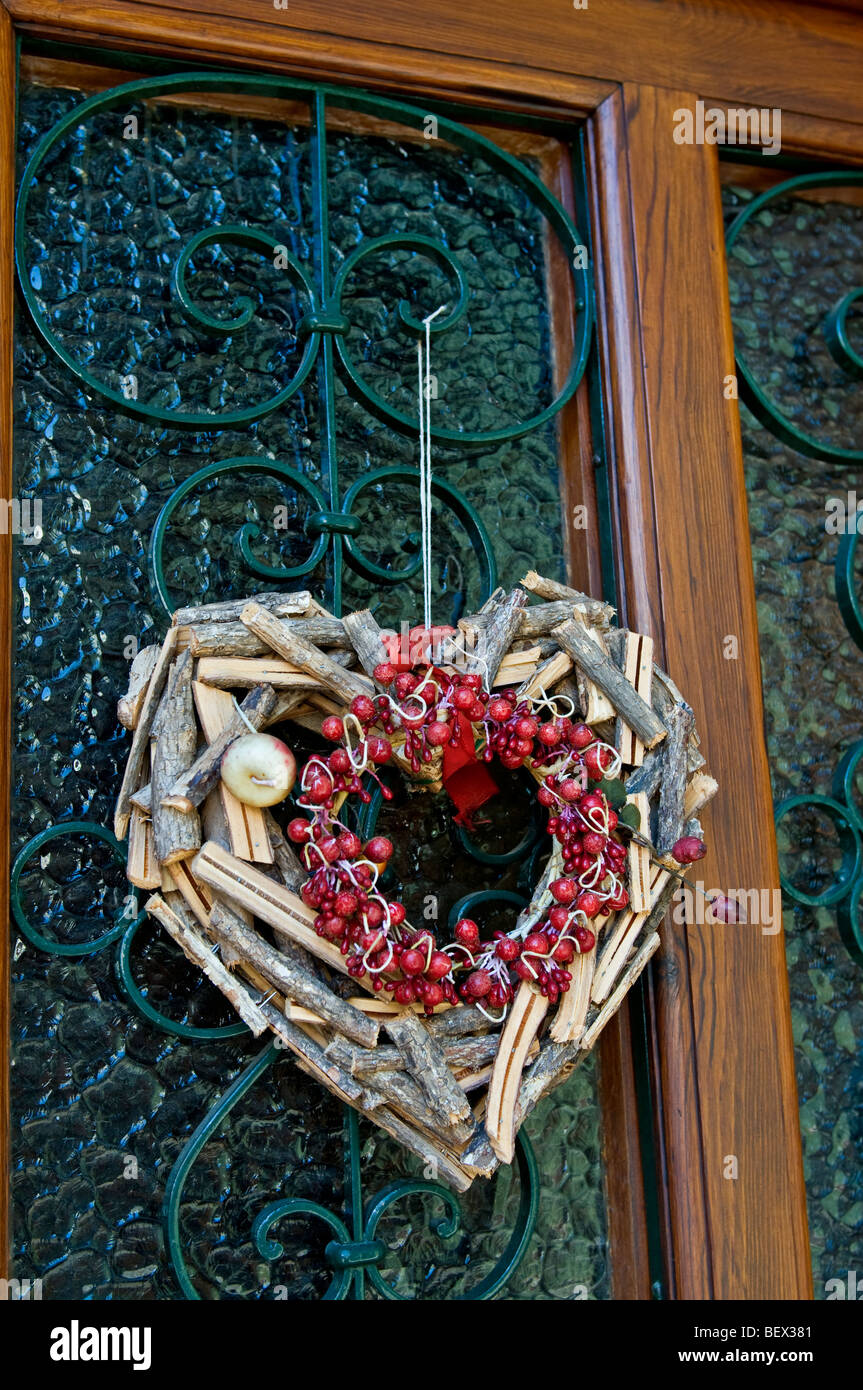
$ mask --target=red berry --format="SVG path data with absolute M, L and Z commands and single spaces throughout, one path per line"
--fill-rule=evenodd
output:
M 563 781 L 558 788 L 559 794 L 564 800 L 571 803 L 576 801 L 580 797 L 582 790 L 578 781 L 569 777 Z
M 452 695 L 452 704 L 458 710 L 465 711 L 472 707 L 474 700 L 473 692 L 465 687 L 460 687 L 455 689 Z
M 495 946 L 495 953 L 498 958 L 506 962 L 511 962 L 519 957 L 520 952 L 519 943 L 510 937 L 504 936 L 498 940 Z
M 397 699 L 401 700 L 413 692 L 419 682 L 415 676 L 409 672 L 403 672 L 396 677 L 395 684 L 395 691 Z
M 575 952 L 575 946 L 571 938 L 567 937 L 563 937 L 557 942 L 553 948 L 552 953 L 555 962 L 565 964 L 569 962 L 573 959 Z
M 413 980 L 404 980 L 397 983 L 393 994 L 394 1000 L 401 1005 L 413 1003 L 416 997 L 415 986 Z
M 517 721 L 515 725 L 515 731 L 519 739 L 528 740 L 532 740 L 536 737 L 538 730 L 538 725 L 536 720 L 531 716 L 522 716 Z
M 395 666 L 390 662 L 382 662 L 375 666 L 373 673 L 375 679 L 380 685 L 389 686 L 396 679 L 397 673 Z
M 590 831 L 583 836 L 582 843 L 585 854 L 596 855 L 602 852 L 605 846 L 606 841 L 606 837 L 599 832 Z
M 365 695 L 358 695 L 351 701 L 350 710 L 362 723 L 367 724 L 372 722 L 376 716 L 376 708 L 371 698 Z
M 539 727 L 538 734 L 539 740 L 547 747 L 555 747 L 561 742 L 561 731 L 559 726 L 555 720 L 544 724 Z
M 696 836 L 683 836 L 673 846 L 671 852 L 673 858 L 681 864 L 694 862 L 704 857 L 707 852 L 706 844 Z
M 333 715 L 329 715 L 322 721 L 321 728 L 322 735 L 327 739 L 334 742 L 339 741 L 344 735 L 344 726 L 343 721 L 339 716 Z
M 430 961 L 425 973 L 428 979 L 435 982 L 443 978 L 450 973 L 452 966 L 452 962 L 450 958 L 446 953 L 439 951 L 433 951 Z
M 330 797 L 332 790 L 330 779 L 322 776 L 310 779 L 303 793 L 304 798 L 313 805 L 323 805 Z
M 580 953 L 585 953 L 593 949 L 596 939 L 594 934 L 590 929 L 578 924 L 573 931 L 573 937 Z
M 514 965 L 514 969 L 517 976 L 522 980 L 526 982 L 536 981 L 537 975 L 534 965 L 523 958 L 516 961 Z
M 444 1001 L 444 993 L 440 985 L 434 982 L 427 982 L 421 988 L 422 999 L 427 1008 L 433 1008 Z
M 451 735 L 451 730 L 449 725 L 442 721 L 433 721 L 426 726 L 425 733 L 426 742 L 433 747 L 440 747 L 449 742 Z
M 298 817 L 291 820 L 287 828 L 288 837 L 295 843 L 302 844 L 307 842 L 311 837 L 311 826 L 310 822 L 302 818 Z
M 560 931 L 564 930 L 569 919 L 569 912 L 562 906 L 555 906 L 548 912 L 548 920 L 550 924 L 555 930 Z
M 457 924 L 455 928 L 455 939 L 462 945 L 471 950 L 475 949 L 479 946 L 480 938 L 479 928 L 474 920 L 463 918 Z
M 589 919 L 595 917 L 601 909 L 601 901 L 597 894 L 591 891 L 586 891 L 581 893 L 575 901 L 575 909 L 582 912 Z
M 566 906 L 573 902 L 579 891 L 578 886 L 573 880 L 565 878 L 560 878 L 550 883 L 549 888 L 552 895 L 557 902 Z
M 397 901 L 394 901 L 389 904 L 390 921 L 392 925 L 399 926 L 404 922 L 406 916 L 406 912 L 403 904 Z
M 471 999 L 479 999 L 485 997 L 492 987 L 492 978 L 486 970 L 476 970 L 469 975 L 462 986 L 462 993 Z
M 610 749 L 597 743 L 588 748 L 584 756 L 584 764 L 589 776 L 593 780 L 601 780 L 613 760 L 613 754 Z
M 530 933 L 524 943 L 524 951 L 530 954 L 541 955 L 546 955 L 549 948 L 548 938 L 542 933 Z
M 491 699 L 488 706 L 488 713 L 489 717 L 498 722 L 504 722 L 510 718 L 512 711 L 510 703 L 505 699 L 499 696 Z
M 485 708 L 481 701 L 475 699 L 472 705 L 466 712 L 468 717 L 471 722 L 476 722 L 483 718 L 485 714 Z
M 327 836 L 318 841 L 318 848 L 328 863 L 334 863 L 340 856 L 340 852 L 337 840 L 331 836 Z
M 375 836 L 366 843 L 364 851 L 366 857 L 373 863 L 378 864 L 388 861 L 393 853 L 393 843 L 384 836 Z
M 351 831 L 342 831 L 337 837 L 337 842 L 340 852 L 341 858 L 353 859 L 360 853 L 362 846 L 359 837 Z
M 382 764 L 388 762 L 392 755 L 392 746 L 389 740 L 383 737 L 373 736 L 366 740 L 366 748 L 370 759 L 377 764 Z
M 336 914 L 340 917 L 352 917 L 356 912 L 359 904 L 356 894 L 349 891 L 342 891 L 337 894 L 335 899 L 334 906 Z
M 570 735 L 570 741 L 573 746 L 578 749 L 584 749 L 594 741 L 595 736 L 592 730 L 585 723 L 578 723 L 572 729 Z
M 346 749 L 342 748 L 337 748 L 330 755 L 328 761 L 328 765 L 333 772 L 343 775 L 351 771 L 352 767 L 350 757 Z
M 425 958 L 422 952 L 414 948 L 410 948 L 401 955 L 399 962 L 400 967 L 403 973 L 408 976 L 413 976 L 421 974 L 425 967 Z

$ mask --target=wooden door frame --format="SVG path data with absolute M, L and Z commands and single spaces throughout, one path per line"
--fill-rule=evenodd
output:
M 243 0 L 209 0 L 203 15 L 187 0 L 150 4 L 129 0 L 7 0 L 0 4 L 0 63 L 13 72 L 12 30 L 59 41 L 263 67 L 275 71 L 587 121 L 601 367 L 608 414 L 622 620 L 654 635 L 667 668 L 692 700 L 721 794 L 705 824 L 712 850 L 702 876 L 726 886 L 778 889 L 779 877 L 763 725 L 757 626 L 737 407 L 723 396 L 723 381 L 734 369 L 715 147 L 672 143 L 672 113 L 711 92 L 723 103 L 782 104 L 784 148 L 862 162 L 863 132 L 856 104 L 863 24 L 850 13 L 797 5 L 712 3 L 611 0 L 579 14 L 577 41 L 561 42 L 571 6 L 552 0 L 541 15 L 510 0 L 497 7 L 495 24 L 476 25 L 462 0 L 438 0 L 432 17 L 403 0 L 380 0 L 374 8 L 297 0 L 267 19 L 249 18 Z M 720 930 L 689 923 L 669 926 L 648 990 L 657 1148 L 661 1158 L 664 1245 L 671 1297 L 687 1299 L 811 1298 L 812 1292 L 787 978 L 782 938 L 742 927 Z M 616 1298 L 649 1297 L 643 1234 L 643 1192 L 626 1184 L 638 1150 L 626 1015 L 602 1046 L 606 1085 L 618 1087 L 609 1197 Z M 0 169 L 0 375 L 4 496 L 10 496 L 12 87 L 4 80 L 4 146 Z M 3 793 L 8 789 L 9 711 L 4 701 L 0 737 Z M 11 599 L 9 537 L 3 537 L 0 601 Z M 723 660 L 723 638 L 738 637 L 738 660 Z M 8 859 L 0 865 L 0 893 L 8 895 Z M 8 680 L 9 621 L 0 672 Z M 736 1179 L 724 1177 L 729 1155 L 737 1159 Z M 760 41 L 758 62 L 743 37 Z

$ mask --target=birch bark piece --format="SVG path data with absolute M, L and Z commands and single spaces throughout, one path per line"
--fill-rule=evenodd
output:
M 194 656 L 201 658 L 247 659 L 271 656 L 271 650 L 267 643 L 253 633 L 238 618 L 229 622 L 195 623 L 184 629 L 188 634 L 188 645 Z M 283 620 L 297 636 L 322 648 L 349 649 L 350 643 L 340 619 L 316 617 Z
M 492 687 L 503 658 L 518 631 L 527 603 L 527 596 L 522 590 L 514 589 L 502 599 L 490 613 L 487 620 L 479 630 L 476 648 L 472 655 L 468 655 L 464 670 L 481 674 L 487 690 Z
M 617 712 L 636 733 L 649 750 L 666 737 L 666 728 L 654 711 L 635 691 L 621 672 L 587 635 L 577 621 L 571 620 L 554 629 L 554 634 L 563 650 L 568 652 L 576 664 L 608 697 Z
M 160 652 L 159 643 L 142 648 L 135 657 L 130 668 L 127 693 L 118 700 L 117 709 L 118 721 L 127 729 L 134 732 L 146 697 L 148 685 L 158 663 Z
M 189 652 L 185 652 L 173 664 L 154 724 L 155 740 L 152 753 L 152 818 L 156 856 L 163 867 L 176 860 L 190 858 L 201 846 L 201 831 L 200 820 L 196 810 L 180 810 L 162 804 L 175 781 L 193 763 L 198 737 L 191 686 L 192 662 Z
M 145 759 L 149 752 L 149 741 L 152 725 L 174 655 L 177 639 L 176 628 L 170 628 L 165 638 L 147 687 L 146 694 L 137 721 L 114 814 L 114 834 L 121 842 L 126 836 L 129 822 L 131 794 L 141 785 L 141 775 Z
M 300 669 L 318 678 L 323 685 L 347 705 L 358 695 L 373 695 L 376 689 L 373 682 L 364 676 L 346 670 L 317 647 L 294 634 L 289 627 L 252 602 L 242 610 L 241 621 L 280 656 Z

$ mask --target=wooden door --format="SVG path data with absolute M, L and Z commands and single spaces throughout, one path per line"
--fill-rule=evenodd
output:
M 586 121 L 586 160 L 615 572 L 623 621 L 655 635 L 666 666 L 694 703 L 709 763 L 723 790 L 705 826 L 712 850 L 704 869 L 722 883 L 773 890 L 779 879 L 762 716 L 757 633 L 737 406 L 724 389 L 734 370 L 716 147 L 674 142 L 675 113 L 705 99 L 783 106 L 786 148 L 860 159 L 853 58 L 863 42 L 855 16 L 790 6 L 665 6 L 613 3 L 582 11 L 559 2 L 536 12 L 509 5 L 494 26 L 450 2 L 427 13 L 396 3 L 365 10 L 297 4 L 261 19 L 224 0 L 201 17 L 186 5 L 84 5 L 66 15 L 33 0 L 14 0 L 7 7 L 5 60 L 10 67 L 13 25 L 22 33 L 354 82 L 433 103 L 454 100 L 562 122 Z M 651 1110 L 642 1114 L 642 1134 L 652 1121 L 656 1171 L 647 1175 L 658 1199 L 663 1281 L 676 1298 L 810 1297 L 811 1288 L 786 970 L 780 935 L 715 933 L 687 921 L 672 924 L 642 1007 Z M 641 1191 L 636 1098 L 629 1081 L 632 1025 L 627 1017 L 602 1050 L 608 1102 L 617 1118 L 611 1160 L 623 1180 L 610 1185 L 610 1217 L 622 1246 L 616 1296 L 646 1297 L 650 1282 Z M 577 428 L 567 473 L 567 500 L 593 502 L 589 430 L 580 449 Z M 596 563 L 574 548 L 573 574 L 598 582 Z M 740 767 L 746 768 L 746 816 L 739 814 Z M 5 208 L 9 212 L 11 149 L 7 143 Z M 7 327 L 11 311 L 11 277 L 4 279 Z M 727 637 L 736 638 L 737 660 L 724 657 Z

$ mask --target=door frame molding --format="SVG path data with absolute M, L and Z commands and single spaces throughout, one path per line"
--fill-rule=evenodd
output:
M 600 357 L 607 408 L 621 619 L 655 636 L 665 666 L 691 699 L 720 793 L 704 824 L 712 854 L 698 868 L 722 885 L 779 889 L 779 875 L 762 716 L 759 652 L 738 411 L 723 395 L 723 379 L 734 370 L 716 148 L 674 144 L 671 113 L 696 100 L 695 92 L 626 79 L 643 70 L 631 51 L 624 61 L 578 57 L 586 76 L 546 67 L 542 43 L 521 50 L 536 66 L 476 53 L 452 51 L 461 26 L 453 19 L 446 56 L 370 37 L 325 36 L 299 26 L 294 0 L 286 22 L 248 21 L 242 0 L 219 0 L 219 14 L 197 15 L 181 5 L 95 0 L 67 7 L 39 0 L 0 0 L 0 80 L 15 69 L 13 32 L 208 61 L 214 59 L 477 105 L 586 121 Z M 812 1290 L 788 987 L 782 936 L 763 936 L 754 928 L 669 925 L 646 989 L 669 1293 L 678 1299 L 811 1298 Z M 638 1147 L 627 1014 L 603 1042 L 600 1070 L 620 1116 L 610 1142 L 609 1217 L 615 1298 L 649 1297 L 639 1169 L 632 1189 L 626 1181 Z M 798 63 L 821 53 L 828 120 L 793 92 L 799 111 L 783 131 L 788 148 L 863 161 L 863 139 L 835 44 L 847 14 L 794 29 L 802 6 L 788 5 L 784 47 L 767 60 L 764 80 L 780 91 Z M 2 80 L 5 113 L 0 178 L 0 399 L 4 496 L 11 496 L 12 227 L 14 83 Z M 8 825 L 10 711 L 0 704 L 0 818 Z M 728 66 L 709 74 L 712 91 L 728 88 L 727 104 L 751 83 Z M 11 613 L 11 537 L 1 536 L 0 599 Z M 698 13 L 707 30 L 727 8 L 681 3 L 691 30 Z M 380 31 L 406 10 L 397 0 L 380 0 L 373 17 Z M 747 767 L 747 821 L 735 797 L 740 767 Z M 9 679 L 11 620 L 6 618 L 0 679 Z M 8 842 L 0 850 L 0 896 L 8 900 Z M 723 660 L 722 638 L 737 635 L 739 660 Z M 737 1180 L 723 1178 L 723 1163 L 731 1153 L 739 1160 Z M 746 9 L 755 19 L 781 7 L 758 0 Z M 620 0 L 605 0 L 619 23 Z M 8 956 L 2 1005 L 8 1011 Z

